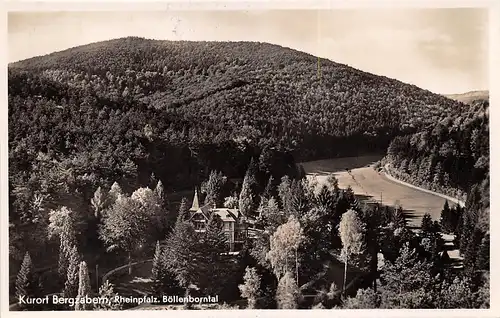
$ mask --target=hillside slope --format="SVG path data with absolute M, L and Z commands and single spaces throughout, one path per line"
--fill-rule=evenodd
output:
M 454 100 L 459 101 L 463 103 L 470 104 L 475 101 L 485 101 L 489 100 L 489 91 L 484 90 L 482 91 L 473 91 L 460 94 L 456 94 L 444 95 L 447 97 Z
M 242 174 L 251 156 L 258 158 L 260 166 L 277 169 L 296 160 L 384 151 L 394 136 L 421 130 L 447 118 L 452 119 L 466 109 L 466 105 L 395 80 L 370 74 L 327 60 L 322 60 L 320 72 L 316 57 L 290 49 L 264 43 L 234 42 L 180 42 L 149 40 L 138 38 L 125 38 L 91 44 L 14 63 L 9 65 L 9 138 L 11 173 L 28 181 L 34 162 L 42 163 L 48 173 L 54 173 L 51 167 L 56 163 L 63 169 L 72 169 L 75 178 L 85 175 L 93 183 L 130 177 L 127 182 L 139 182 L 153 172 L 169 185 L 191 185 L 199 180 L 197 173 L 207 174 L 210 169 L 219 169 L 230 175 Z
M 301 155 L 315 157 L 318 147 L 310 147 L 312 140 L 322 142 L 328 155 L 353 144 L 344 140 L 351 136 L 355 141 L 368 140 L 364 145 L 384 150 L 393 135 L 402 131 L 419 129 L 460 111 L 464 105 L 398 81 L 370 74 L 323 59 L 319 73 L 315 56 L 265 43 L 227 42 L 178 42 L 147 40 L 139 38 L 126 38 L 91 44 L 44 56 L 30 59 L 9 65 L 9 95 L 30 98 L 41 96 L 68 105 L 64 109 L 82 109 L 80 100 L 85 99 L 97 111 L 103 110 L 108 114 L 114 109 L 134 108 L 146 113 L 149 123 L 161 139 L 166 130 L 171 138 L 188 127 L 186 134 L 194 134 L 199 142 L 206 142 L 247 139 L 261 147 L 267 143 L 276 144 L 288 149 L 301 149 Z M 16 121 L 19 110 L 11 100 L 12 122 Z

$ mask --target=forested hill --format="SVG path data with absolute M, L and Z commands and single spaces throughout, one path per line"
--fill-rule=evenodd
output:
M 475 102 L 488 101 L 489 99 L 489 91 L 485 90 L 481 90 L 483 91 L 472 91 L 461 94 L 456 94 L 444 95 L 447 97 L 454 100 L 462 102 L 467 104 L 471 104 Z
M 323 156 L 346 155 L 385 150 L 394 136 L 421 130 L 433 124 L 460 114 L 466 105 L 395 80 L 370 74 L 336 63 L 293 50 L 265 43 L 233 42 L 180 42 L 149 40 L 138 38 L 123 38 L 79 47 L 14 63 L 9 65 L 9 143 L 12 173 L 22 172 L 26 179 L 35 161 L 49 165 L 58 164 L 79 174 L 106 179 L 135 174 L 138 169 L 144 176 L 154 172 L 168 182 L 189 182 L 192 173 L 201 169 L 221 169 L 230 175 L 244 170 L 251 156 L 262 161 L 274 156 L 293 154 L 296 160 L 313 159 Z

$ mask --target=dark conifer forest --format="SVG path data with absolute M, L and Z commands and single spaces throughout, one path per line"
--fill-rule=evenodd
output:
M 174 42 L 130 37 L 86 45 L 10 64 L 8 68 L 9 170 L 9 243 L 11 296 L 61 292 L 76 298 L 78 289 L 103 295 L 114 295 L 113 286 L 99 279 L 98 271 L 106 271 L 135 260 L 153 259 L 153 292 L 185 293 L 193 283 L 206 293 L 217 294 L 229 305 L 244 299 L 248 308 L 472 308 L 489 306 L 489 101 L 479 100 L 466 104 L 387 77 L 377 76 L 323 58 L 318 69 L 318 57 L 267 43 L 233 42 Z M 420 234 L 407 229 L 401 207 L 369 206 L 359 201 L 349 189 L 339 189 L 334 176 L 321 188 L 306 178 L 300 162 L 326 158 L 368 155 L 375 153 L 387 155 L 381 162 L 395 178 L 465 201 L 465 206 L 446 204 L 438 222 L 424 218 Z M 225 245 L 217 220 L 210 220 L 207 231 L 201 234 L 186 220 L 194 189 L 200 189 L 200 201 L 230 208 L 235 207 L 256 219 L 257 237 L 246 243 L 236 260 L 222 255 Z M 442 264 L 440 232 L 453 235 L 463 257 L 463 270 L 450 269 Z M 352 254 L 344 267 L 359 274 L 347 289 L 329 282 L 324 268 Z M 344 231 L 363 232 L 358 251 L 345 249 Z M 289 250 L 278 243 L 292 231 L 299 231 L 297 246 L 284 256 L 276 251 Z M 377 254 L 382 253 L 387 263 L 382 272 L 377 269 Z M 108 309 L 121 309 L 121 305 L 112 303 Z M 291 288 L 297 293 L 284 293 Z

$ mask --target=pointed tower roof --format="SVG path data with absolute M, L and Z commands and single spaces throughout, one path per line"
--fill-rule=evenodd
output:
M 195 211 L 199 210 L 200 206 L 199 205 L 198 193 L 196 187 L 195 189 L 194 196 L 192 204 L 192 208 L 191 206 L 190 211 L 196 212 Z

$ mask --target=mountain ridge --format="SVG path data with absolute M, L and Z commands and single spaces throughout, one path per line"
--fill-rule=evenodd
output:
M 445 96 L 451 99 L 462 102 L 468 104 L 478 100 L 489 100 L 489 90 L 472 90 L 474 91 L 469 91 L 464 93 L 454 94 L 447 94 L 443 96 Z
M 56 58 L 60 58 L 66 54 L 80 53 L 86 49 L 99 49 L 101 46 L 112 45 L 125 41 L 134 41 L 146 43 L 155 43 L 170 44 L 174 45 L 179 44 L 193 44 L 197 45 L 218 43 L 229 44 L 237 44 L 265 46 L 271 47 L 276 49 L 280 49 L 299 54 L 308 58 L 316 65 L 318 58 L 323 62 L 332 63 L 338 66 L 348 68 L 355 71 L 363 73 L 368 75 L 396 81 L 402 84 L 418 88 L 435 95 L 441 95 L 439 94 L 413 84 L 407 83 L 397 79 L 383 75 L 368 72 L 352 66 L 331 60 L 331 59 L 319 57 L 309 53 L 292 48 L 267 42 L 251 41 L 197 41 L 175 40 L 162 40 L 133 36 L 129 36 L 102 41 L 99 41 L 77 46 L 39 56 L 36 56 L 9 63 L 8 66 L 15 68 L 30 68 L 30 62 L 38 62 L 45 59 Z M 448 94 L 443 96 L 452 96 Z
M 225 170 L 235 157 L 258 157 L 265 148 L 293 154 L 297 161 L 384 151 L 395 136 L 427 129 L 444 120 L 452 119 L 471 108 L 464 104 L 400 81 L 362 71 L 333 61 L 323 60 L 318 75 L 317 56 L 272 44 L 255 42 L 206 42 L 149 40 L 135 37 L 128 37 L 90 44 L 22 61 L 9 65 L 9 141 L 12 146 L 29 145 L 36 152 L 50 153 L 63 159 L 97 152 L 108 147 L 113 160 L 128 170 L 131 161 L 151 168 L 151 160 L 160 162 L 165 155 L 158 152 L 173 148 L 183 154 L 170 159 L 173 173 L 185 163 L 184 152 L 201 148 L 210 159 L 203 163 Z M 91 135 L 102 136 L 100 145 L 93 144 Z M 96 167 L 109 165 L 96 156 Z M 115 140 L 122 140 L 123 145 L 117 145 Z

